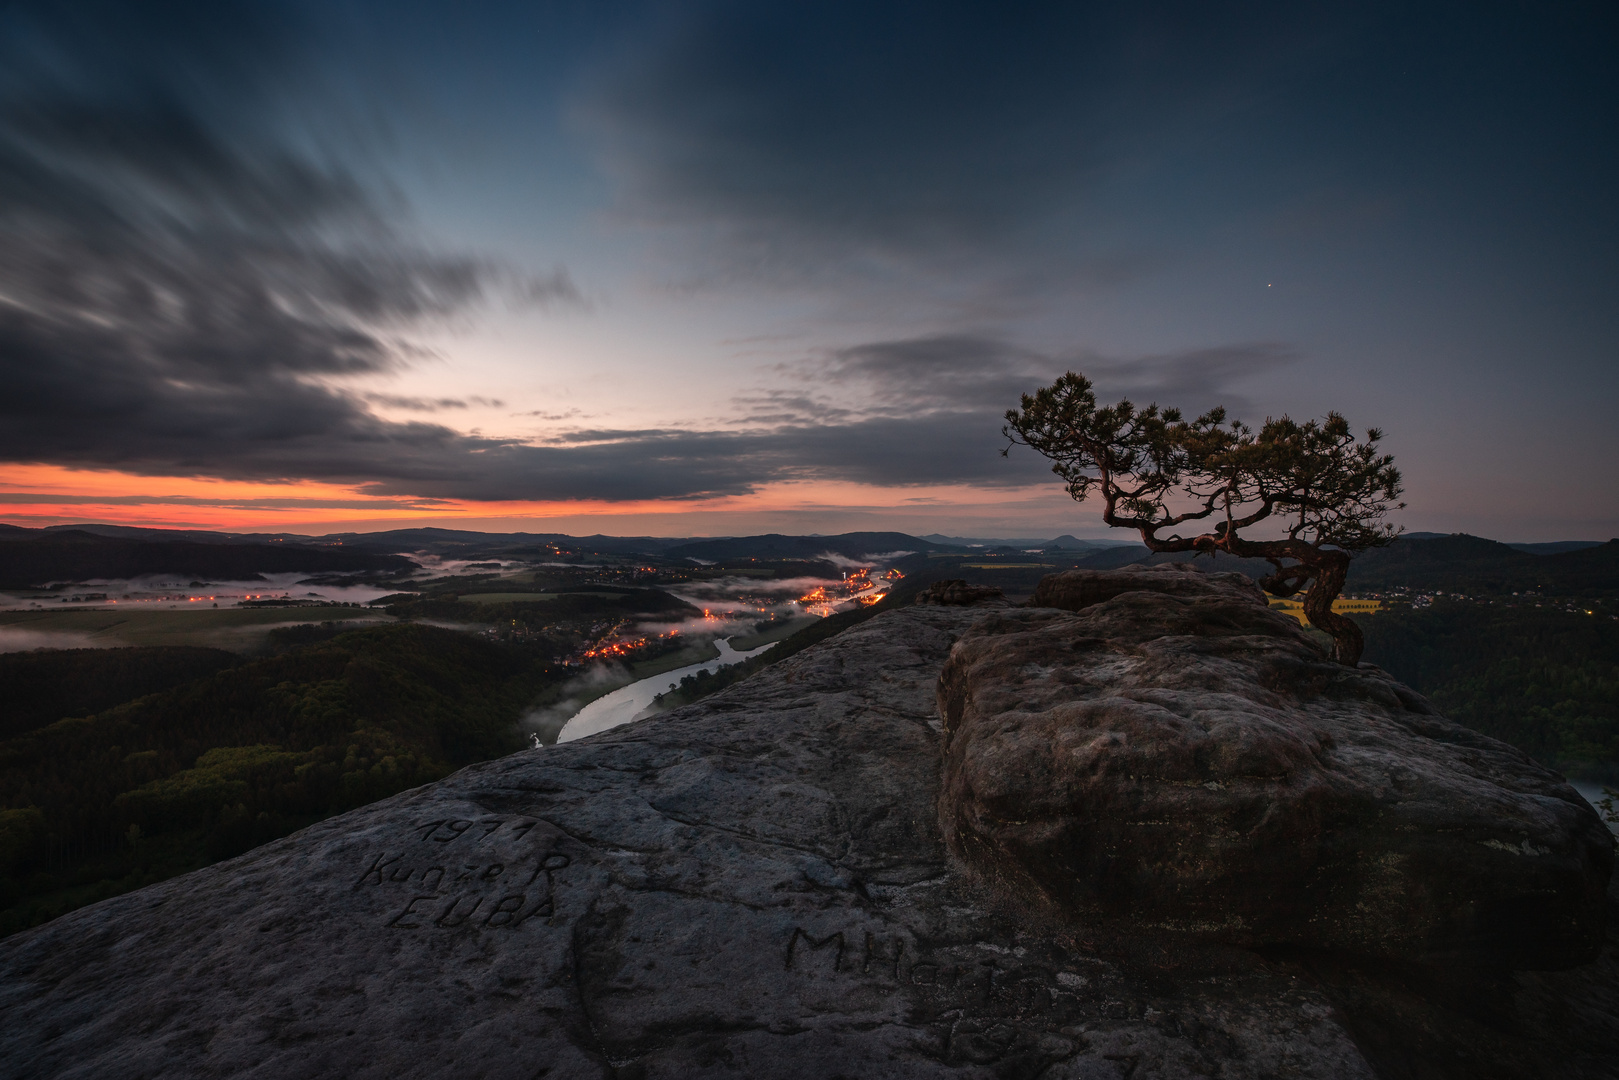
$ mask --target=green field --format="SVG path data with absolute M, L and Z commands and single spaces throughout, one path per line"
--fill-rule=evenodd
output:
M 105 648 L 158 645 L 197 645 L 228 649 L 239 653 L 259 650 L 268 631 L 277 626 L 329 621 L 392 622 L 389 617 L 367 609 L 331 607 L 288 608 L 150 609 L 101 607 L 45 611 L 0 611 L 0 643 L 26 635 L 40 646 L 58 648 Z
M 692 644 L 675 652 L 630 664 L 630 670 L 634 681 L 693 664 L 701 663 L 718 657 L 719 651 L 711 638 L 696 638 Z

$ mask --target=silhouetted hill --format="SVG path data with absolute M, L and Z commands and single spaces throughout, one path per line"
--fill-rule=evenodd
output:
M 463 557 L 500 554 L 534 554 L 548 544 L 586 553 L 617 554 L 656 554 L 670 547 L 690 542 L 691 538 L 621 537 L 597 534 L 581 538 L 559 533 L 496 533 L 426 527 L 366 533 L 337 533 L 319 539 L 340 541 L 346 544 L 396 552 L 425 551 L 440 555 Z
M 299 572 L 383 572 L 397 575 L 417 569 L 417 564 L 401 556 L 373 551 L 282 543 L 220 543 L 112 538 L 77 529 L 34 533 L 26 539 L 7 538 L 0 546 L 0 588 L 27 588 L 51 582 L 127 578 L 153 574 L 174 574 L 206 579 L 251 580 L 264 573 Z
M 713 539 L 681 544 L 664 550 L 662 554 L 668 557 L 720 561 L 739 558 L 779 559 L 784 558 L 812 558 L 829 553 L 853 559 L 861 559 L 871 555 L 900 551 L 915 552 L 953 550 L 948 546 L 931 543 L 919 537 L 897 532 L 857 532 L 828 536 L 791 536 L 779 534 Z
M 1508 543 L 1515 550 L 1537 555 L 1554 554 L 1602 546 L 1603 541 L 1558 541 L 1556 542 L 1526 543 Z
M 1102 549 L 1119 545 L 1113 541 L 1100 541 L 1079 539 L 1069 534 L 1063 534 L 1039 545 L 1048 550 L 1083 550 Z
M 1421 591 L 1440 591 L 1470 594 L 1505 594 L 1538 590 L 1546 595 L 1601 596 L 1619 594 L 1619 540 L 1593 546 L 1573 543 L 1546 554 L 1532 554 L 1509 545 L 1463 534 L 1417 538 L 1403 537 L 1388 547 L 1360 553 L 1352 562 L 1346 587 L 1351 591 L 1380 591 L 1403 587 Z M 1272 569 L 1265 560 L 1175 553 L 1153 554 L 1138 544 L 1099 551 L 1079 557 L 1073 565 L 1088 569 L 1113 569 L 1133 563 L 1154 564 L 1189 562 L 1201 569 L 1242 572 L 1257 579 Z
M 1051 539 L 1039 538 L 981 538 L 950 536 L 939 534 L 923 534 L 920 539 L 947 547 L 976 548 L 990 548 L 1003 547 L 1024 550 L 1038 549 L 1051 550 L 1081 550 L 1102 549 L 1115 546 L 1133 546 L 1138 542 L 1129 535 L 1124 534 L 1104 539 L 1080 539 L 1066 533 Z
M 0 588 L 166 572 L 213 579 L 251 580 L 257 574 L 291 571 L 314 573 L 368 570 L 399 574 L 415 566 L 398 552 L 421 551 L 460 558 L 491 557 L 549 558 L 556 549 L 579 554 L 641 555 L 712 562 L 740 559 L 812 559 L 829 553 L 853 559 L 894 551 L 970 555 L 994 552 L 995 548 L 964 546 L 993 543 L 1009 552 L 1036 549 L 1074 559 L 1073 565 L 1099 570 L 1136 563 L 1192 562 L 1192 553 L 1152 554 L 1122 531 L 1115 540 L 1082 540 L 1066 534 L 1050 540 L 973 541 L 936 535 L 922 537 L 896 532 L 858 532 L 827 536 L 769 534 L 739 537 L 696 538 L 577 536 L 559 533 L 498 533 L 432 528 L 332 534 L 322 539 L 285 534 L 224 534 L 103 525 L 30 529 L 0 524 Z M 1414 533 L 1355 558 L 1349 577 L 1350 590 L 1375 591 L 1398 587 L 1468 593 L 1506 593 L 1539 590 L 1547 595 L 1619 595 L 1619 541 L 1507 544 L 1463 534 Z M 1266 561 L 1200 557 L 1195 562 L 1200 568 L 1241 571 L 1257 577 L 1269 571 Z
M 1600 545 L 1562 552 L 1546 556 L 1544 565 L 1550 566 L 1559 574 L 1589 575 L 1594 579 L 1600 579 L 1612 583 L 1612 579 L 1619 574 L 1619 537 Z
M 1491 605 L 1440 601 L 1425 609 L 1398 608 L 1359 621 L 1366 638 L 1365 658 L 1432 698 L 1445 715 L 1480 732 L 1508 742 L 1561 771 L 1611 783 L 1619 779 L 1619 624 L 1605 616 L 1530 605 Z
M 1422 539 L 1402 538 L 1388 547 L 1365 552 L 1354 560 L 1348 578 L 1349 590 L 1383 590 L 1403 586 L 1416 590 L 1500 594 L 1538 590 L 1544 594 L 1601 596 L 1619 593 L 1619 539 L 1598 546 L 1538 555 L 1520 551 L 1508 545 L 1464 534 Z
M 199 530 L 171 530 L 146 527 L 113 525 L 96 523 L 79 523 L 65 526 L 48 526 L 40 530 L 22 530 L 31 533 L 37 533 L 43 538 L 68 532 L 83 532 L 109 538 L 166 542 L 181 541 L 217 544 L 265 543 L 286 540 L 288 534 L 238 534 Z

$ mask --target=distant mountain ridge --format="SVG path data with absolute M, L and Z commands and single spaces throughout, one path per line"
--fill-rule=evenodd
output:
M 1351 591 L 1383 591 L 1402 587 L 1422 591 L 1501 594 L 1538 591 L 1548 596 L 1619 596 L 1619 539 L 1600 544 L 1573 542 L 1531 546 L 1548 550 L 1546 554 L 1464 534 L 1403 537 L 1390 546 L 1362 552 L 1351 563 L 1346 587 Z M 1138 546 L 1103 550 L 1077 560 L 1076 567 L 1105 570 L 1137 562 L 1149 565 L 1186 562 L 1211 570 L 1242 572 L 1257 579 L 1272 570 L 1266 560 L 1176 553 L 1153 554 Z
M 960 551 L 956 546 L 931 543 L 922 538 L 898 532 L 855 532 L 828 536 L 794 536 L 775 534 L 696 541 L 664 549 L 661 553 L 667 557 L 715 561 L 739 558 L 794 558 L 811 559 L 828 553 L 856 560 L 897 552 Z
M 415 562 L 400 555 L 333 546 L 289 543 L 229 543 L 111 537 L 83 530 L 38 531 L 22 539 L 9 530 L 0 544 L 0 588 L 17 589 L 35 587 L 54 582 L 79 582 L 96 579 L 120 579 L 163 574 L 221 580 L 254 580 L 264 573 L 377 572 L 404 574 L 419 568 Z
M 671 547 L 690 542 L 693 538 L 664 538 L 645 536 L 620 537 L 597 534 L 581 537 L 560 533 L 497 533 L 427 527 L 366 533 L 340 533 L 317 539 L 338 540 L 345 544 L 394 551 L 428 551 L 442 556 L 468 552 L 486 552 L 495 547 L 518 553 L 532 553 L 549 544 L 608 554 L 658 554 Z
M 1352 563 L 1348 581 L 1350 589 L 1381 589 L 1399 586 L 1466 593 L 1505 593 L 1538 590 L 1549 595 L 1619 595 L 1619 539 L 1539 554 L 1514 546 L 1462 533 L 1436 538 L 1398 541 L 1388 547 L 1365 552 Z
M 1601 546 L 1605 541 L 1576 541 L 1532 542 L 1505 542 L 1505 546 L 1530 554 L 1555 554 Z M 1462 533 L 1446 533 L 1419 531 L 1402 533 L 1401 540 L 1439 540 L 1453 537 L 1470 535 Z
M 942 545 L 970 548 L 992 548 L 1003 547 L 1024 550 L 1077 550 L 1102 549 L 1118 546 L 1139 546 L 1139 541 L 1122 537 L 1099 539 L 1081 539 L 1068 534 L 1063 534 L 1052 539 L 1030 538 L 981 538 L 945 536 L 940 534 L 929 534 L 918 537 L 923 540 Z
M 376 570 L 403 573 L 416 567 L 402 552 L 424 552 L 454 558 L 549 558 L 557 547 L 588 555 L 644 556 L 709 563 L 740 559 L 814 559 L 829 555 L 857 561 L 897 553 L 972 556 L 1034 551 L 1071 558 L 1073 566 L 1110 570 L 1131 563 L 1195 562 L 1197 566 L 1262 576 L 1271 569 L 1264 560 L 1153 553 L 1123 534 L 1108 540 L 1081 539 L 1065 534 L 1052 539 L 978 539 L 879 531 L 821 535 L 767 534 L 725 537 L 574 536 L 561 533 L 496 533 L 435 528 L 405 529 L 311 537 L 292 534 L 237 534 L 97 525 L 35 529 L 0 524 L 0 587 L 19 588 L 47 582 L 174 573 L 221 579 L 251 579 L 256 573 Z M 1464 534 L 1413 533 L 1388 547 L 1364 552 L 1351 563 L 1349 589 L 1371 591 L 1398 588 L 1468 593 L 1505 593 L 1538 590 L 1549 595 L 1619 595 L 1619 540 L 1506 544 Z

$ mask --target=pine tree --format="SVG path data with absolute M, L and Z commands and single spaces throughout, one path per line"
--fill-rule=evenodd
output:
M 1300 424 L 1285 416 L 1267 420 L 1257 433 L 1219 408 L 1187 421 L 1179 410 L 1151 405 L 1139 410 L 1129 400 L 1098 408 L 1092 383 L 1071 371 L 1034 394 L 1021 396 L 1021 408 L 1007 411 L 1004 431 L 1010 445 L 1026 445 L 1049 459 L 1076 501 L 1099 495 L 1108 526 L 1135 529 L 1151 552 L 1225 552 L 1238 557 L 1267 559 L 1275 569 L 1259 582 L 1271 594 L 1286 597 L 1305 591 L 1303 608 L 1312 625 L 1333 636 L 1335 659 L 1351 667 L 1358 664 L 1363 646 L 1361 631 L 1352 620 L 1332 610 L 1354 553 L 1391 543 L 1401 530 L 1383 520 L 1390 509 L 1401 509 L 1402 481 L 1391 456 L 1377 452 L 1382 432 L 1371 428 L 1360 441 L 1340 413 Z

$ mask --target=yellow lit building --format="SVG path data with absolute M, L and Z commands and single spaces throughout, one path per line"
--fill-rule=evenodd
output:
M 1377 600 L 1350 599 L 1341 597 L 1333 601 L 1332 610 L 1336 613 L 1351 615 L 1360 614 L 1374 614 L 1382 609 L 1382 602 Z M 1268 604 L 1271 608 L 1293 617 L 1304 625 L 1308 625 L 1308 620 L 1304 612 L 1302 602 L 1295 600 L 1271 598 Z

